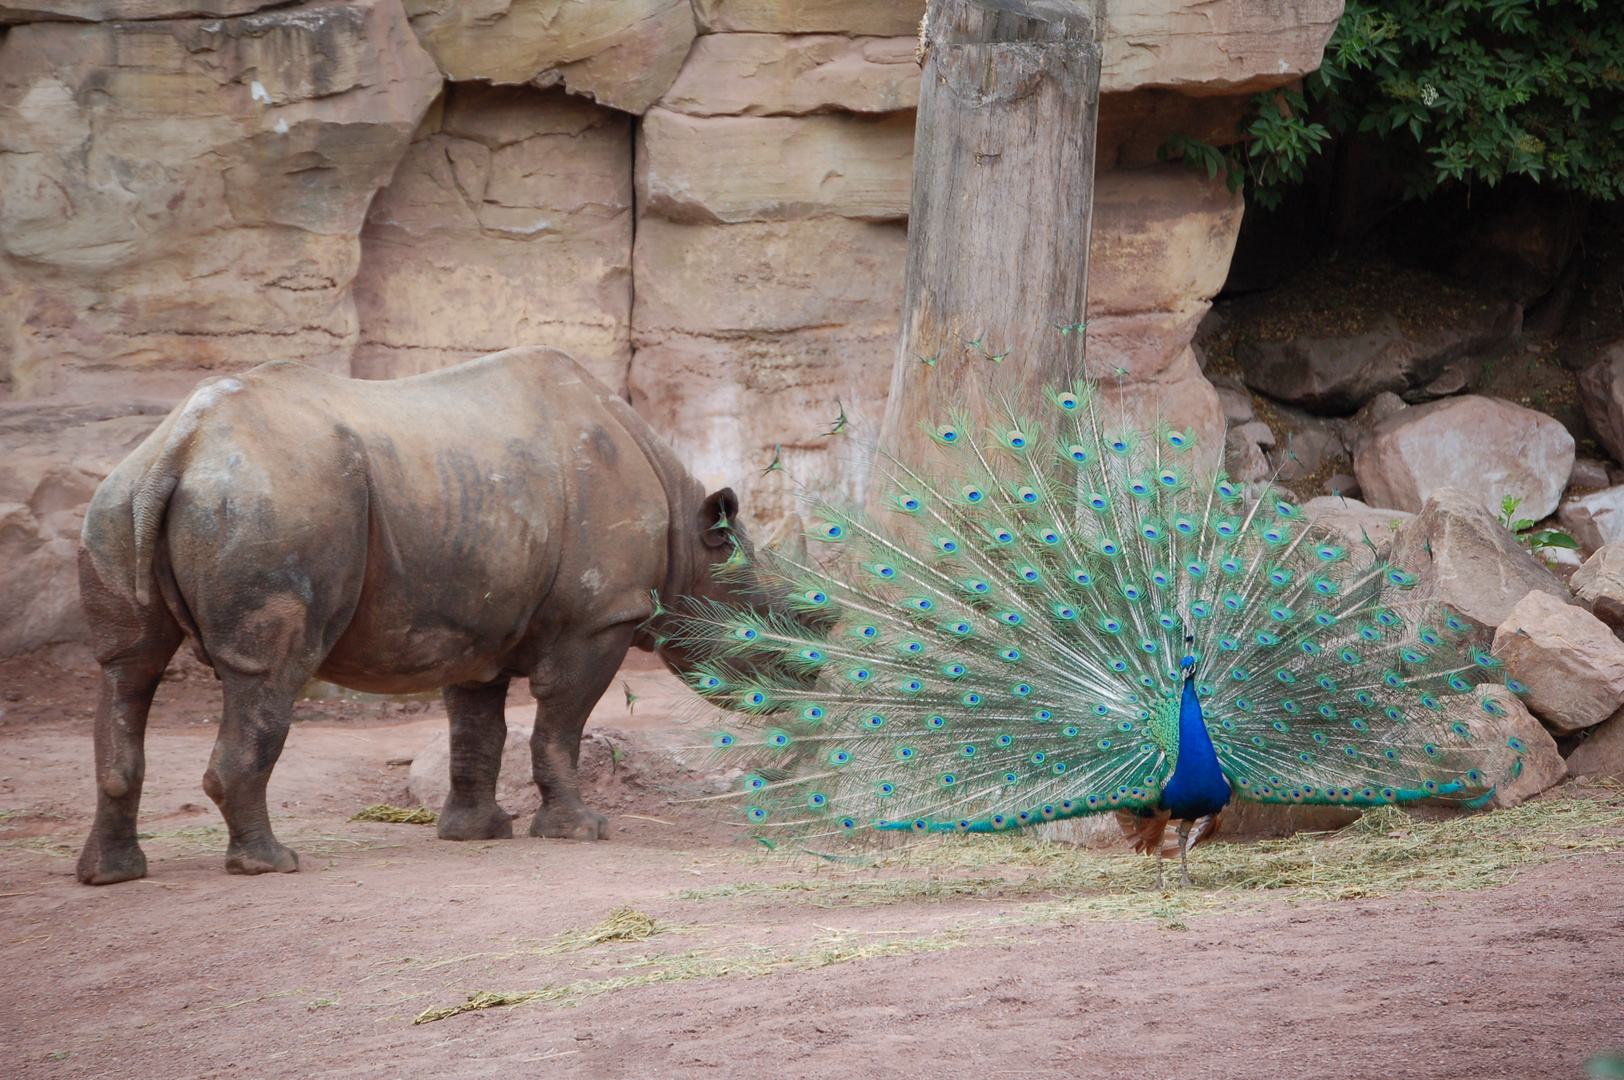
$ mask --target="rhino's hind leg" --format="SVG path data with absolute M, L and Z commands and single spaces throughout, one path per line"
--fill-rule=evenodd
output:
M 296 691 L 304 684 L 304 675 L 283 671 L 272 677 L 223 672 L 225 707 L 216 743 L 203 779 L 204 790 L 219 807 L 229 831 L 225 870 L 234 874 L 290 873 L 299 870 L 298 853 L 276 841 L 270 822 L 265 794 L 270 776 L 287 738 Z
M 450 726 L 450 790 L 437 822 L 438 837 L 450 840 L 506 839 L 513 836 L 512 817 L 497 804 L 495 794 L 506 739 L 505 704 L 509 679 L 504 676 L 490 683 L 449 686 L 443 690 Z
M 101 662 L 100 693 L 94 724 L 97 802 L 93 827 L 77 862 L 76 878 L 84 884 L 103 885 L 144 877 L 148 868 L 137 838 L 137 819 L 144 778 L 144 735 L 150 706 L 164 670 L 184 637 L 181 627 L 162 603 L 136 604 L 129 588 L 107 587 L 102 567 L 88 550 L 81 553 L 81 594 Z
M 577 770 L 581 737 L 587 717 L 615 676 L 630 644 L 631 627 L 616 627 L 583 641 L 558 646 L 532 676 L 532 689 L 537 699 L 537 717 L 532 740 L 533 772 L 543 800 L 529 828 L 530 835 L 578 840 L 609 839 L 609 818 L 586 805 L 580 794 Z
M 148 712 L 163 671 L 180 640 L 178 627 L 167 646 L 136 659 L 103 665 L 94 732 L 97 773 L 97 807 L 93 827 L 77 863 L 76 876 L 83 884 L 102 885 L 146 877 L 147 863 L 137 839 L 137 819 L 144 778 L 144 735 Z

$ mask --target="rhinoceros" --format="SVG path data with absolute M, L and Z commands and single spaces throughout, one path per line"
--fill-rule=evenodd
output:
M 531 751 L 543 805 L 529 825 L 530 835 L 601 840 L 608 820 L 582 802 L 575 772 L 583 723 L 632 646 L 660 650 L 669 666 L 682 664 L 646 626 L 662 596 L 737 597 L 745 587 L 719 584 L 712 569 L 745 544 L 731 488 L 706 494 L 669 448 L 631 408 L 561 351 L 526 346 L 396 382 L 351 380 L 283 361 L 204 381 L 101 485 L 87 510 L 80 556 L 81 587 L 102 679 L 94 730 L 98 803 L 93 827 L 76 867 L 79 881 L 99 885 L 145 876 L 136 823 L 144 772 L 143 735 L 150 702 L 172 656 L 185 639 L 223 683 L 224 716 L 202 784 L 230 827 L 225 869 L 244 874 L 297 870 L 298 855 L 274 837 L 266 807 L 266 785 L 286 738 L 295 697 L 312 677 L 368 693 L 401 694 L 442 688 L 451 728 L 451 789 L 437 823 L 440 837 L 459 840 L 510 837 L 512 821 L 494 798 L 505 734 L 504 705 L 510 677 L 527 677 L 538 708 Z

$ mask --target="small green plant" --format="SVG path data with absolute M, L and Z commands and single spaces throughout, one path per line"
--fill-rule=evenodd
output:
M 1501 499 L 1501 512 L 1497 518 L 1507 529 L 1515 535 L 1521 544 L 1537 554 L 1549 549 L 1577 550 L 1580 546 L 1575 538 L 1563 531 L 1548 529 L 1534 530 L 1535 522 L 1531 519 L 1514 517 L 1522 502 L 1522 498 L 1507 494 Z

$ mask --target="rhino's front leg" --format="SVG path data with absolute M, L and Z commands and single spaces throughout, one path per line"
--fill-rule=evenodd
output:
M 558 644 L 531 674 L 532 690 L 537 699 L 537 716 L 532 742 L 534 776 L 543 800 L 528 830 L 532 836 L 587 840 L 609 838 L 609 819 L 586 805 L 580 795 L 577 771 L 580 741 L 587 717 L 616 674 L 629 648 L 633 627 L 629 624 L 609 629 L 588 639 Z

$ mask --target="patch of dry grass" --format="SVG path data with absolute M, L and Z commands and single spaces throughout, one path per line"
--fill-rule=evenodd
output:
M 717 950 L 694 950 L 672 955 L 661 954 L 631 958 L 622 968 L 629 971 L 647 967 L 655 970 L 616 975 L 600 979 L 581 979 L 566 984 L 552 983 L 527 991 L 475 991 L 462 1003 L 423 1010 L 412 1023 L 428 1023 L 479 1010 L 535 1003 L 573 1005 L 585 998 L 624 989 L 702 978 L 733 977 L 756 977 L 777 971 L 810 970 L 846 962 L 882 956 L 916 954 L 954 948 L 967 944 L 963 929 L 952 929 L 933 934 L 868 941 L 860 936 L 836 931 L 802 949 L 779 951 L 765 946 L 739 945 Z
M 437 814 L 433 811 L 421 806 L 413 810 L 381 802 L 365 808 L 348 819 L 353 822 L 374 822 L 429 825 L 437 823 Z
M 870 858 L 859 871 L 840 868 L 790 881 L 732 883 L 678 892 L 677 900 L 760 898 L 823 906 L 896 903 L 960 897 L 1042 897 L 1062 901 L 1073 911 L 1104 916 L 1164 917 L 1241 902 L 1282 898 L 1294 902 L 1355 899 L 1412 889 L 1441 890 L 1480 889 L 1509 882 L 1520 870 L 1576 855 L 1624 851 L 1624 790 L 1604 785 L 1584 789 L 1571 786 L 1515 808 L 1436 821 L 1423 820 L 1394 807 L 1376 808 L 1339 833 L 1300 833 L 1289 838 L 1249 843 L 1214 842 L 1199 849 L 1191 857 L 1192 890 L 1153 894 L 1154 861 L 1142 855 L 1092 852 L 1022 834 L 1002 836 L 944 836 Z

